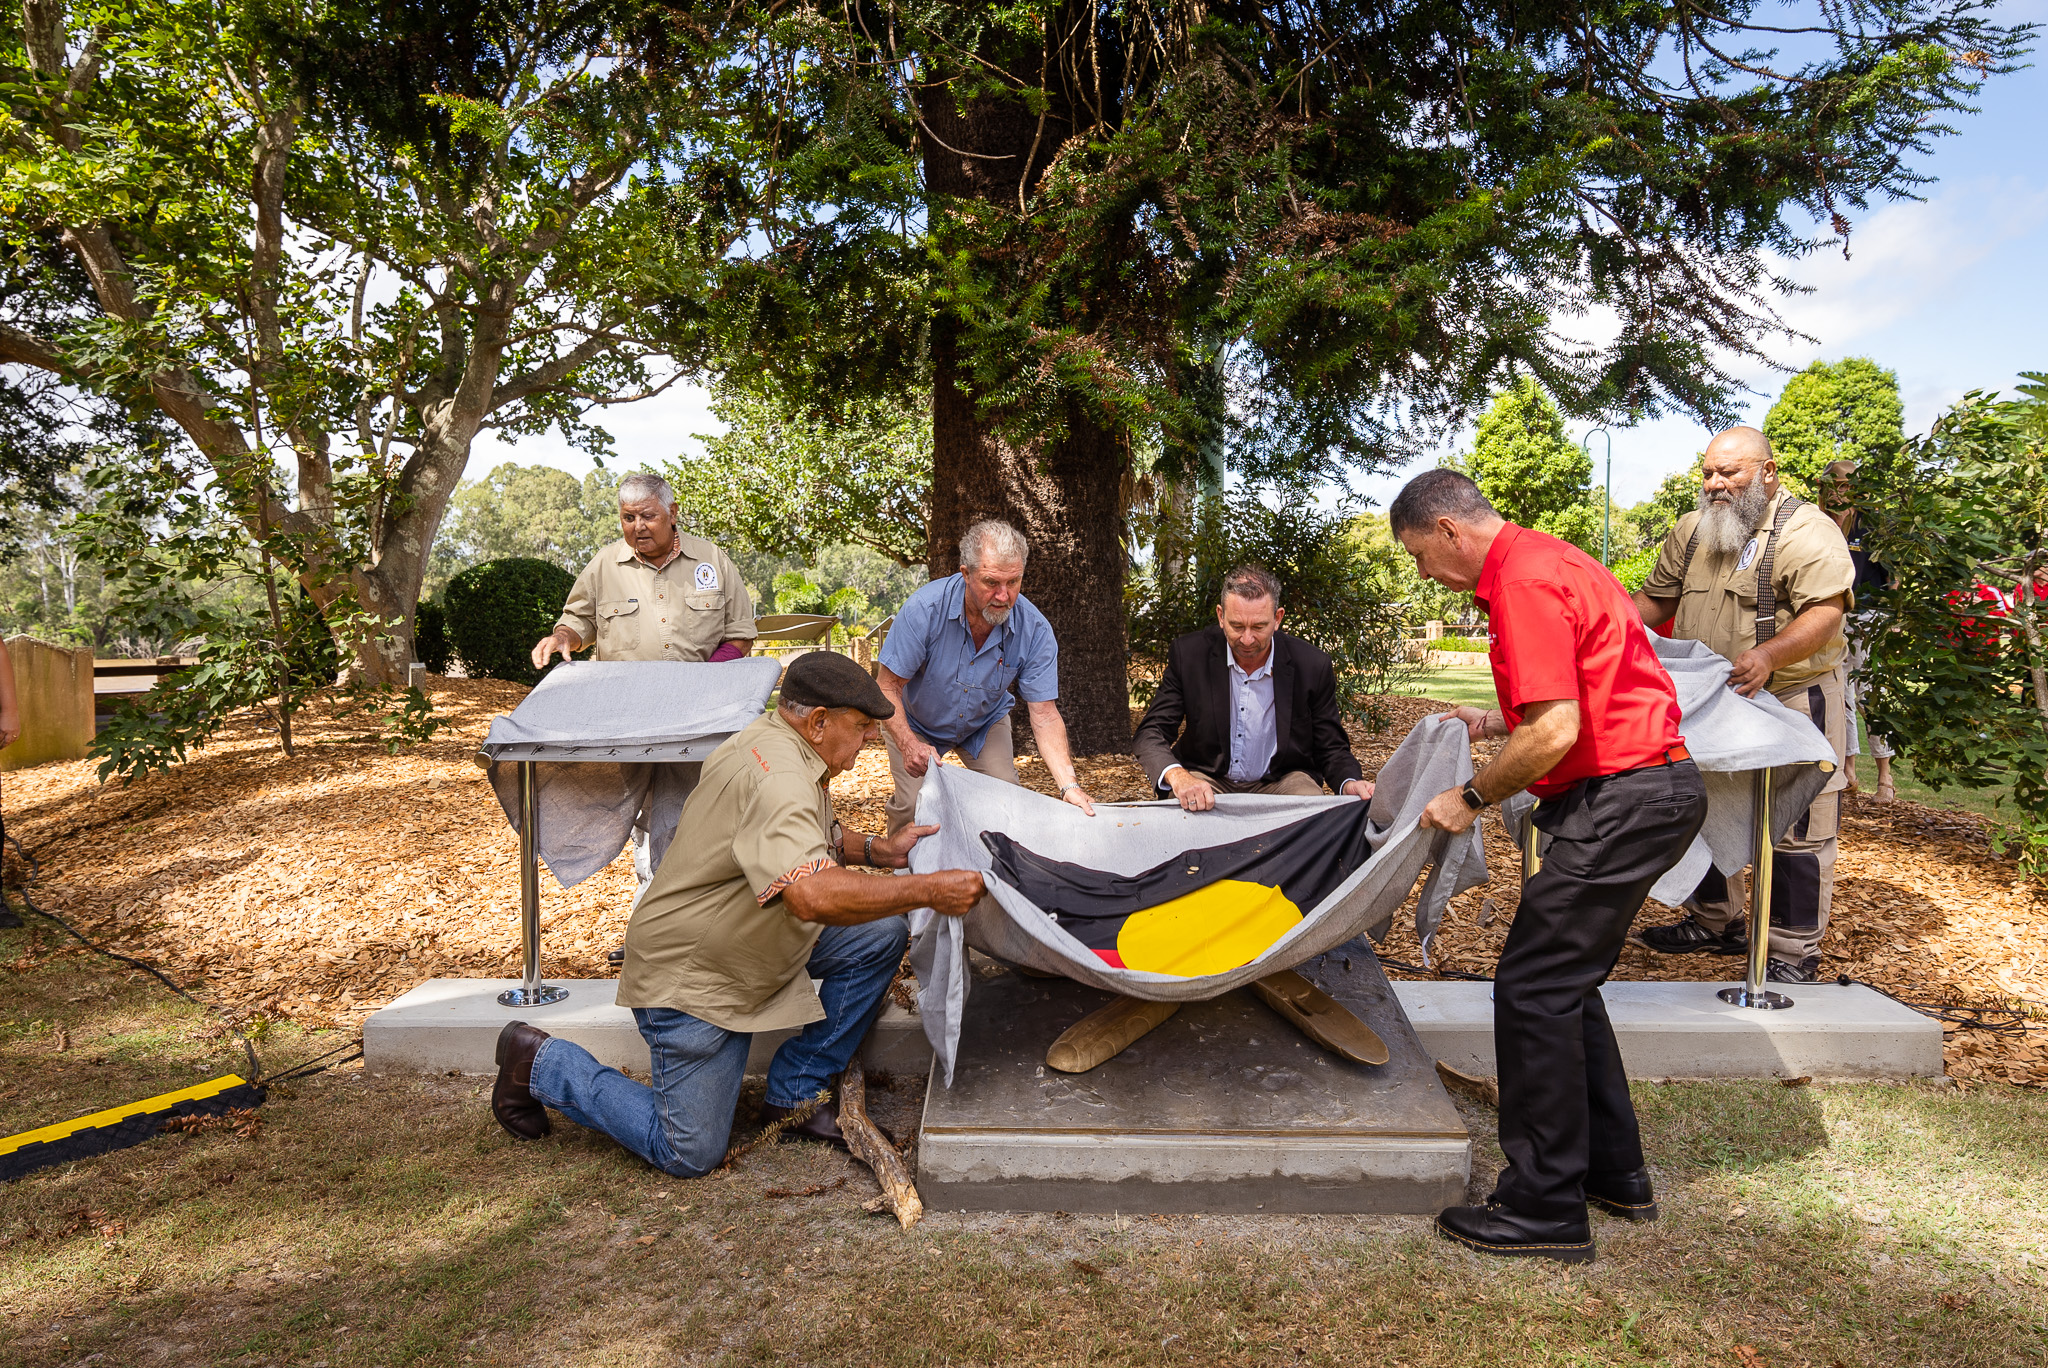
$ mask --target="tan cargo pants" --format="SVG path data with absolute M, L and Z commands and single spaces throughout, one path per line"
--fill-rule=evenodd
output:
M 1836 755 L 1837 767 L 1827 786 L 1774 849 L 1769 950 L 1772 958 L 1795 964 L 1816 955 L 1830 919 L 1842 796 L 1847 781 L 1843 765 L 1846 738 L 1845 671 L 1838 666 L 1834 671 L 1789 690 L 1774 691 L 1780 702 L 1807 715 L 1827 738 Z M 1712 868 L 1685 905 L 1706 929 L 1721 932 L 1747 915 L 1749 871 L 1726 877 Z
M 1015 763 L 1011 719 L 1007 715 L 990 727 L 979 755 L 970 756 L 958 747 L 952 748 L 966 768 L 1013 784 L 1020 782 Z M 893 835 L 912 821 L 924 778 L 909 774 L 899 748 L 885 730 L 884 735 L 894 788 L 885 808 L 888 835 Z M 930 763 L 942 763 L 947 751 L 942 747 L 940 756 Z

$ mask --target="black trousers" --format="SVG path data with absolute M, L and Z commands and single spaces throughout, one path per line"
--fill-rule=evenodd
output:
M 1598 989 L 1617 962 L 1628 928 L 1654 882 L 1682 857 L 1703 823 L 1706 807 L 1703 783 L 1694 762 L 1686 760 L 1586 780 L 1536 808 L 1535 824 L 1551 837 L 1540 872 L 1526 884 L 1493 983 L 1500 1094 L 1499 1135 L 1507 1165 L 1498 1179 L 1493 1198 L 1526 1215 L 1555 1219 L 1582 1216 L 1587 1174 L 1633 1170 L 1645 1162 L 1620 1053 Z

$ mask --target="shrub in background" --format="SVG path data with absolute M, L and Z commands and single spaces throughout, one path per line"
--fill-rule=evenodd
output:
M 451 647 L 447 631 L 446 616 L 441 605 L 431 600 L 423 600 L 416 606 L 415 625 L 415 653 L 418 660 L 432 673 L 445 675 L 451 659 Z
M 445 592 L 445 629 L 449 642 L 470 676 L 495 678 L 530 685 L 541 677 L 531 666 L 532 645 L 552 630 L 576 577 L 556 564 L 532 558 L 516 557 L 486 562 L 452 576 Z

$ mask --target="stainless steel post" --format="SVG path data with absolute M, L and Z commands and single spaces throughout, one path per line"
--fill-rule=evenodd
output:
M 1755 820 L 1748 919 L 1750 943 L 1746 978 L 1743 987 L 1719 990 L 1718 997 L 1732 1005 L 1768 1010 L 1793 1007 L 1793 999 L 1765 988 L 1768 956 L 1774 853 L 1772 841 L 1772 793 L 1771 770 L 1765 766 L 1755 771 L 1754 788 Z
M 518 763 L 520 819 L 523 977 L 522 986 L 499 993 L 497 1001 L 506 1007 L 533 1007 L 566 1000 L 568 989 L 541 983 L 540 958 L 538 823 L 537 779 L 534 761 L 522 761 Z

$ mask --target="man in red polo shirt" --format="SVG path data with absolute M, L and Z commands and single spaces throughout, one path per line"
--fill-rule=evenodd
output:
M 1468 478 L 1439 468 L 1411 480 L 1390 507 L 1391 527 L 1424 576 L 1455 590 L 1471 591 L 1488 616 L 1499 710 L 1456 709 L 1473 738 L 1507 736 L 1507 745 L 1463 790 L 1447 790 L 1429 802 L 1421 823 L 1456 833 L 1470 826 L 1481 808 L 1526 788 L 1540 799 L 1533 821 L 1550 839 L 1541 871 L 1528 881 L 1497 967 L 1494 990 L 1503 1170 L 1485 1205 L 1448 1208 L 1436 1218 L 1440 1233 L 1485 1252 L 1584 1262 L 1594 1257 L 1587 1201 L 1630 1220 L 1654 1220 L 1656 1208 L 1618 1047 L 1599 991 L 1652 884 L 1682 857 L 1702 825 L 1707 805 L 1700 774 L 1683 747 L 1674 685 L 1656 657 L 1629 595 L 1605 568 L 1569 543 L 1504 521 Z

